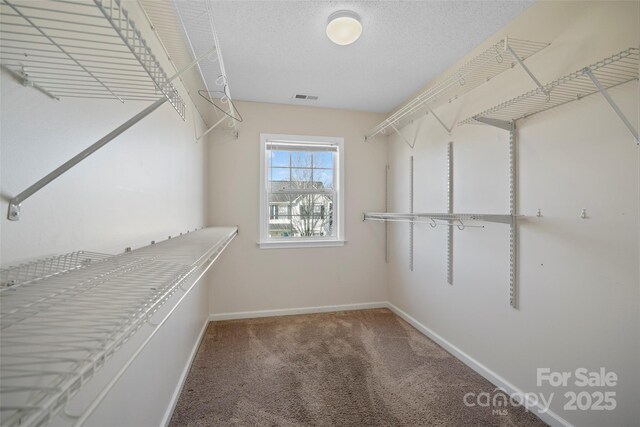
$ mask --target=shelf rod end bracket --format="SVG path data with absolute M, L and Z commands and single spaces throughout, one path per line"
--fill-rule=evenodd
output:
M 640 141 L 639 137 L 638 132 L 624 114 L 615 102 L 607 91 L 602 85 L 598 79 L 593 74 L 591 69 L 587 67 L 583 69 L 583 73 L 587 75 L 612 108 L 632 134 L 634 138 L 636 145 L 640 145 Z
M 19 221 L 20 217 L 20 204 L 16 203 L 12 200 L 9 202 L 8 215 L 8 219 L 12 221 Z
M 35 83 L 29 78 L 29 74 L 23 65 L 20 72 L 14 70 L 4 65 L 0 64 L 0 68 L 5 70 L 20 82 L 23 86 L 32 88 L 39 91 L 47 96 L 59 102 L 60 98 L 54 95 Z

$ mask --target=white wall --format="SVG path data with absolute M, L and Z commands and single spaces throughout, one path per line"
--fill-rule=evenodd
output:
M 390 224 L 389 301 L 501 378 L 525 392 L 556 392 L 551 409 L 572 424 L 583 426 L 628 426 L 638 424 L 640 387 L 639 258 L 639 151 L 627 130 L 600 94 L 518 121 L 520 213 L 530 217 L 519 225 L 519 310 L 509 307 L 509 248 L 508 225 L 486 224 L 484 229 L 454 230 L 454 286 L 446 282 L 446 230 L 442 227 L 417 226 L 415 233 L 415 271 L 408 270 L 408 224 Z M 392 210 L 408 212 L 409 156 L 415 156 L 415 211 L 446 212 L 446 142 L 454 141 L 454 212 L 509 213 L 508 133 L 485 126 L 461 126 L 449 137 L 430 116 L 421 121 L 415 149 L 411 151 L 397 136 L 389 136 Z M 639 46 L 638 2 L 539 2 L 492 39 L 504 35 L 553 43 L 527 62 L 543 83 L 627 48 Z M 616 411 L 563 411 L 565 388 L 536 387 L 537 367 L 571 371 L 582 366 L 594 371 L 602 367 L 618 373 L 617 400 Z M 521 70 L 510 70 L 458 101 L 437 111 L 447 124 L 464 118 L 535 87 Z M 609 91 L 638 130 L 638 83 L 632 82 Z M 402 130 L 412 138 L 419 122 Z M 588 219 L 579 218 L 582 208 L 587 209 Z M 538 207 L 544 217 L 535 217 Z
M 229 255 L 213 270 L 210 306 L 212 314 L 258 311 L 386 301 L 386 265 L 384 261 L 384 236 L 382 228 L 362 220 L 362 212 L 384 209 L 384 185 L 387 150 L 384 141 L 365 143 L 363 139 L 365 132 L 384 117 L 378 114 L 306 107 L 244 102 L 239 102 L 238 107 L 244 119 L 237 140 L 221 139 L 215 135 L 210 139 L 209 164 L 209 225 L 233 224 L 239 226 L 239 234 L 234 243 L 227 250 Z M 259 249 L 259 134 L 268 133 L 345 137 L 345 231 L 347 243 L 342 247 L 287 249 Z

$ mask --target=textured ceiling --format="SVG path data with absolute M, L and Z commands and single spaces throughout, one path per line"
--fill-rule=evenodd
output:
M 235 99 L 275 103 L 290 103 L 388 113 L 430 80 L 434 78 L 525 10 L 533 1 L 512 1 L 361 1 L 355 2 L 315 1 L 213 1 L 213 11 L 230 87 Z M 363 36 L 351 46 L 338 46 L 329 41 L 325 33 L 327 17 L 341 8 L 355 11 L 362 17 Z M 319 96 L 317 101 L 296 101 L 291 98 L 298 93 Z

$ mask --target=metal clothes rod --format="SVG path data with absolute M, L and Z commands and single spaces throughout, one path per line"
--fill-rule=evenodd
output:
M 98 150 L 154 111 L 168 100 L 167 96 L 163 96 L 114 130 L 78 154 L 14 197 L 9 201 L 8 219 L 16 221 L 20 219 L 20 204 L 35 193 L 83 160 Z M 166 81 L 166 85 L 177 78 L 196 64 L 203 58 L 207 56 L 216 49 L 215 47 L 203 54 L 186 67 L 179 71 Z
M 513 224 L 519 216 L 507 214 L 503 215 L 499 214 L 483 214 L 461 213 L 363 213 L 363 220 L 396 220 L 400 219 L 407 220 L 419 221 L 426 218 L 431 219 L 447 221 L 457 220 L 466 221 L 479 221 L 506 224 Z
M 390 222 L 396 222 L 414 224 L 424 224 L 429 225 L 433 228 L 440 226 L 446 226 L 448 227 L 453 226 L 458 227 L 461 231 L 465 228 L 485 228 L 484 226 L 478 225 L 469 225 L 465 224 L 460 220 L 456 220 L 460 224 L 456 224 L 451 220 L 446 220 L 447 222 L 442 223 L 438 223 L 433 220 L 429 221 L 406 219 L 393 219 L 389 218 L 385 219 L 379 218 L 370 218 L 368 217 L 364 219 L 369 221 Z
M 368 132 L 365 138 L 367 140 L 384 133 L 391 127 L 401 128 L 411 122 L 417 115 L 428 111 L 430 107 L 454 100 L 517 64 L 521 65 L 530 76 L 536 81 L 532 74 L 524 65 L 523 61 L 548 46 L 550 44 L 531 41 L 505 38 L 487 49 L 467 63 L 403 106 L 373 129 Z M 511 57 L 514 61 L 506 60 Z

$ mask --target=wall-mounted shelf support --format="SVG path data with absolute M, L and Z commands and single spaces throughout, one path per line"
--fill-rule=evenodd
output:
M 389 212 L 389 165 L 385 165 L 385 212 Z M 388 238 L 388 225 L 389 224 L 385 223 L 385 262 L 388 263 L 389 261 Z
M 39 91 L 49 97 L 55 100 L 60 100 L 60 98 L 52 94 L 46 90 L 30 79 L 27 70 L 24 66 L 19 70 L 14 70 L 4 65 L 0 64 L 0 68 L 4 69 L 18 80 L 23 86 L 27 87 L 31 87 Z
M 509 132 L 509 180 L 510 190 L 509 195 L 510 213 L 515 219 L 518 209 L 518 193 L 517 195 L 518 183 L 517 152 L 515 122 L 512 122 Z M 509 235 L 510 241 L 509 245 L 510 249 L 509 260 L 510 270 L 509 291 L 510 305 L 514 308 L 518 308 L 518 236 L 517 221 L 511 221 Z
M 517 218 L 517 189 L 518 185 L 517 174 L 517 159 L 516 130 L 515 121 L 508 121 L 478 116 L 474 118 L 477 121 L 509 132 L 509 180 L 510 190 L 509 195 L 510 213 L 513 218 Z M 510 274 L 509 286 L 510 292 L 510 304 L 513 308 L 517 308 L 517 290 L 518 244 L 517 221 L 510 222 L 510 252 L 509 256 Z
M 409 226 L 409 265 L 410 271 L 414 271 L 414 223 L 410 221 Z M 410 188 L 409 195 L 410 209 L 410 213 L 413 214 L 414 210 L 414 159 L 412 155 L 410 158 Z
M 196 141 L 199 141 L 216 128 L 228 118 L 224 117 L 220 119 L 206 130 L 199 136 L 196 137 Z M 237 137 L 237 131 L 236 133 L 236 139 Z
M 428 109 L 428 111 L 437 121 L 450 136 L 453 128 L 453 126 L 449 127 L 447 127 L 444 123 L 432 110 L 432 109 L 427 107 Z
M 449 214 L 453 214 L 453 187 L 454 183 L 453 176 L 453 142 L 449 142 L 447 146 L 447 206 Z M 447 282 L 453 286 L 453 224 L 450 224 L 447 230 Z
M 413 149 L 415 145 L 415 139 L 413 144 L 410 143 L 404 136 L 396 126 L 397 125 L 391 124 L 390 125 L 391 127 L 410 148 Z
M 507 50 L 515 60 L 528 75 L 533 81 L 544 93 L 548 93 L 541 83 L 524 63 L 518 55 L 508 43 L 505 43 L 505 50 Z
M 514 128 L 513 122 L 509 121 L 494 119 L 478 116 L 473 119 L 479 122 L 485 124 L 505 130 L 511 132 Z
M 20 217 L 20 204 L 51 182 L 85 159 L 150 114 L 170 99 L 166 95 L 156 101 L 115 129 L 75 156 L 17 195 L 10 200 L 8 212 L 8 219 L 14 221 L 18 221 Z M 165 81 L 165 85 L 167 85 L 195 65 L 215 49 L 215 48 L 195 59 L 191 64 L 179 71 L 173 76 Z
M 625 125 L 629 130 L 634 138 L 635 144 L 640 144 L 638 132 L 633 126 L 600 82 L 590 69 L 588 67 L 584 69 L 584 73 L 589 77 L 598 90 L 604 97 L 609 104 Z

